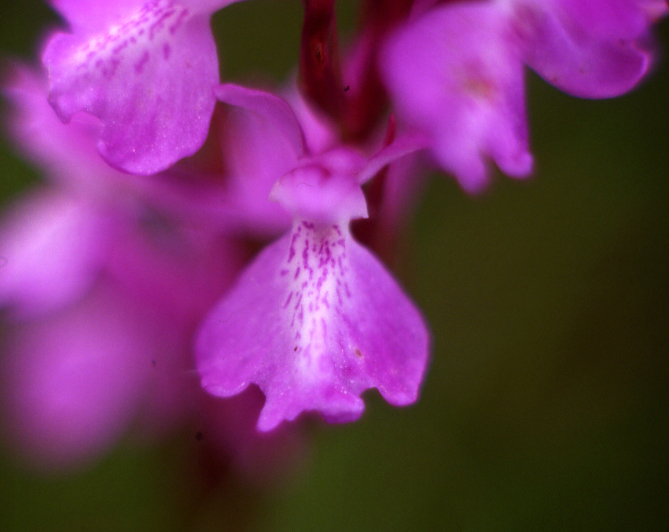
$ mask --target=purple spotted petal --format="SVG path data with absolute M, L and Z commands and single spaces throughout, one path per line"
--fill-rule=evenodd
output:
M 142 4 L 141 0 L 111 0 L 103 2 L 96 0 L 48 0 L 49 3 L 68 21 L 75 27 L 105 29 L 109 24 L 117 21 L 138 8 Z
M 507 15 L 494 3 L 452 4 L 433 10 L 390 37 L 381 55 L 380 67 L 400 119 L 431 138 L 431 152 L 443 168 L 453 173 L 466 191 L 477 192 L 486 185 L 488 175 L 484 157 L 490 157 L 508 176 L 525 177 L 531 172 L 532 158 L 528 150 L 528 137 L 524 101 L 522 64 L 513 36 L 509 35 Z
M 422 317 L 391 276 L 370 253 L 352 239 L 347 228 L 338 226 L 317 227 L 308 222 L 297 221 L 291 233 L 265 248 L 242 275 L 237 284 L 207 318 L 197 338 L 196 355 L 203 386 L 213 395 L 230 396 L 240 393 L 253 382 L 265 393 L 266 401 L 258 422 L 258 429 L 265 431 L 273 429 L 284 420 L 294 420 L 302 411 L 318 411 L 331 421 L 350 421 L 359 417 L 365 407 L 359 395 L 368 388 L 378 388 L 384 398 L 394 405 L 406 405 L 416 400 L 428 357 L 428 334 Z
M 156 0 L 139 6 L 119 20 L 111 21 L 103 30 L 75 28 L 73 34 L 57 33 L 50 39 L 43 53 L 43 61 L 49 72 L 50 89 L 49 100 L 61 119 L 68 122 L 78 111 L 85 111 L 101 119 L 102 127 L 98 148 L 103 157 L 113 166 L 132 173 L 149 174 L 165 169 L 176 161 L 195 152 L 204 143 L 215 102 L 211 87 L 218 81 L 218 60 L 207 13 L 197 14 L 171 0 Z
M 653 53 L 649 31 L 651 22 L 666 11 L 666 3 L 657 1 L 629 0 L 553 0 L 549 1 L 521 0 L 514 6 L 514 24 L 523 46 L 524 55 L 528 65 L 553 85 L 573 95 L 588 98 L 601 98 L 617 96 L 630 90 L 642 79 L 652 65 Z

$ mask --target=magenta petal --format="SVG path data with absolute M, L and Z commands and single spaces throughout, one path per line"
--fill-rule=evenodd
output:
M 0 231 L 0 254 L 4 264 L 0 271 L 0 306 L 10 305 L 17 315 L 23 316 L 44 313 L 56 310 L 80 298 L 89 288 L 98 275 L 105 259 L 114 233 L 114 226 L 108 217 L 92 210 L 75 199 L 54 195 L 32 196 L 17 206 L 14 213 L 6 219 Z
M 666 0 L 552 0 L 548 2 L 544 1 L 545 9 L 561 19 L 564 25 L 573 28 L 575 32 L 586 32 L 594 37 L 608 39 L 620 39 L 630 42 L 646 34 L 649 29 L 649 24 L 665 14 L 668 8 Z
M 78 27 L 95 28 L 103 28 L 120 15 L 130 13 L 142 4 L 141 0 L 110 0 L 102 2 L 98 0 L 49 0 L 47 1 L 73 25 Z
M 359 417 L 365 407 L 359 395 L 368 388 L 377 387 L 384 398 L 394 405 L 406 405 L 416 400 L 428 357 L 428 333 L 422 317 L 391 276 L 370 253 L 354 241 L 346 228 L 335 226 L 319 227 L 307 222 L 296 222 L 292 232 L 266 248 L 242 275 L 237 284 L 207 318 L 197 338 L 196 355 L 203 386 L 213 395 L 230 396 L 239 393 L 251 383 L 256 383 L 266 395 L 266 401 L 258 422 L 258 429 L 265 431 L 273 429 L 284 420 L 294 420 L 302 411 L 318 411 L 331 421 L 350 421 Z
M 429 138 L 417 132 L 405 133 L 402 134 L 389 145 L 385 147 L 370 159 L 365 167 L 358 176 L 358 183 L 363 184 L 377 174 L 382 168 L 403 157 L 430 146 Z
M 296 159 L 305 154 L 305 142 L 302 130 L 293 111 L 283 99 L 274 95 L 260 90 L 247 88 L 232 84 L 223 84 L 214 88 L 214 93 L 219 101 L 251 111 L 267 119 L 272 127 L 281 132 L 292 149 Z
M 652 50 L 648 48 L 650 22 L 648 13 L 641 9 L 642 2 L 631 0 L 614 2 L 598 0 L 576 1 L 570 0 L 554 0 L 550 2 L 525 1 L 518 4 L 514 10 L 514 25 L 522 43 L 526 63 L 547 81 L 569 94 L 587 98 L 602 98 L 618 96 L 632 89 L 648 71 L 652 63 Z
M 91 29 L 95 28 L 100 29 L 123 20 L 127 16 L 143 6 L 149 8 L 162 5 L 170 7 L 178 7 L 178 5 L 188 8 L 195 13 L 211 13 L 239 0 L 181 0 L 177 1 L 173 0 L 110 0 L 106 1 L 94 0 L 47 0 L 50 4 L 66 18 L 73 26 Z
M 63 121 L 69 121 L 78 111 L 85 111 L 99 118 L 103 125 L 98 148 L 103 157 L 116 168 L 139 174 L 150 174 L 165 169 L 176 161 L 197 151 L 205 140 L 215 102 L 211 87 L 218 81 L 218 61 L 207 14 L 193 15 L 186 9 L 166 0 L 146 4 L 117 24 L 100 31 L 77 31 L 73 34 L 57 33 L 50 40 L 43 54 L 43 61 L 49 72 L 50 102 Z
M 44 465 L 60 466 L 90 460 L 110 447 L 128 426 L 141 399 L 150 365 L 144 359 L 150 350 L 142 330 L 141 314 L 136 306 L 107 287 L 99 290 L 76 307 L 18 328 L 11 336 L 10 348 L 4 363 L 3 409 L 10 429 L 9 435 L 22 454 Z
M 510 35 L 507 14 L 496 3 L 468 3 L 463 5 L 451 4 L 435 9 L 391 35 L 382 53 L 380 67 L 400 119 L 412 128 L 429 137 L 432 154 L 444 169 L 453 173 L 465 190 L 476 193 L 487 184 L 486 156 L 490 158 L 507 174 L 516 177 L 526 177 L 532 170 L 532 158 L 529 152 L 524 100 L 523 67 L 514 38 Z

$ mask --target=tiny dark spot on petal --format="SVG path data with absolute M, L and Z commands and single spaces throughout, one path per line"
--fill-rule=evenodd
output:
M 151 362 L 152 366 L 155 367 L 156 367 L 156 363 L 157 363 L 155 359 L 154 358 Z
M 295 353 L 296 352 L 298 348 L 297 347 L 296 345 L 294 348 Z
M 195 439 L 198 441 L 202 441 L 204 437 L 203 433 L 201 431 L 197 431 L 195 435 Z
M 355 347 L 354 352 L 357 357 L 362 357 L 362 355 L 361 351 L 357 348 L 356 349 Z

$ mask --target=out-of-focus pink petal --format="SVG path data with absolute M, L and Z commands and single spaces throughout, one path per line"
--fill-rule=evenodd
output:
M 178 421 L 198 410 L 202 393 L 192 360 L 192 337 L 195 326 L 207 311 L 221 296 L 241 268 L 244 254 L 239 244 L 224 238 L 214 236 L 199 228 L 171 226 L 164 220 L 154 218 L 142 220 L 139 226 L 126 231 L 112 251 L 107 267 L 110 276 L 119 282 L 119 288 L 141 304 L 144 315 L 142 325 L 152 345 L 152 357 L 146 355 L 144 364 L 149 370 L 144 396 L 136 424 L 140 436 L 150 437 L 173 428 Z
M 125 289 L 152 308 L 157 308 L 176 323 L 196 323 L 221 295 L 241 268 L 244 253 L 239 245 L 227 239 L 209 234 L 201 228 L 193 229 L 169 225 L 169 221 L 156 217 L 140 221 L 142 225 L 127 230 L 110 252 L 110 259 L 107 267 L 109 274 L 122 283 Z
M 60 121 L 47 101 L 46 78 L 24 65 L 14 64 L 10 72 L 10 81 L 2 90 L 11 105 L 6 127 L 9 135 L 19 150 L 43 171 L 48 180 L 80 195 L 93 203 L 109 197 L 112 190 L 118 190 L 119 185 L 127 185 L 130 179 L 138 186 L 141 181 L 110 167 L 100 156 L 96 148 L 96 142 L 102 127 L 98 119 L 85 113 L 78 113 L 68 125 Z
M 125 171 L 141 174 L 156 173 L 200 148 L 206 137 L 215 101 L 211 88 L 218 80 L 218 61 L 207 14 L 193 14 L 188 8 L 168 0 L 158 0 L 140 5 L 122 19 L 101 30 L 76 30 L 73 34 L 57 33 L 51 37 L 43 53 L 43 61 L 49 72 L 50 102 L 62 120 L 67 122 L 79 111 L 87 112 L 101 119 L 102 128 L 98 149 L 110 164 Z
M 653 54 L 650 35 L 650 23 L 665 10 L 657 8 L 662 2 L 635 0 L 552 0 L 548 1 L 520 0 L 513 4 L 513 20 L 528 65 L 550 83 L 572 95 L 589 98 L 601 98 L 617 96 L 631 90 L 643 77 L 652 65 Z
M 573 28 L 575 32 L 588 34 L 601 39 L 623 39 L 629 43 L 648 33 L 650 24 L 667 12 L 667 5 L 666 0 L 544 0 L 545 9 L 551 12 L 561 20 L 565 26 Z
M 297 221 L 292 232 L 266 248 L 244 272 L 236 285 L 208 317 L 197 338 L 196 354 L 203 385 L 212 394 L 226 397 L 239 393 L 251 383 L 256 383 L 266 395 L 266 401 L 258 422 L 258 429 L 265 431 L 273 429 L 284 420 L 294 420 L 302 411 L 318 411 L 331 421 L 350 421 L 360 417 L 364 406 L 359 394 L 374 386 L 393 405 L 406 405 L 416 400 L 428 355 L 428 334 L 420 314 L 392 278 L 372 255 L 353 240 L 345 227 L 333 226 L 319 227 L 305 221 Z
M 362 171 L 358 174 L 358 183 L 363 184 L 376 175 L 382 168 L 395 161 L 403 157 L 429 147 L 430 145 L 430 139 L 419 131 L 409 132 L 405 132 L 399 136 L 389 145 L 382 149 L 370 159 Z
M 109 448 L 127 427 L 142 396 L 143 387 L 150 367 L 144 360 L 151 357 L 151 348 L 142 330 L 142 315 L 138 307 L 108 286 L 102 286 L 80 304 L 43 320 L 20 326 L 13 331 L 4 368 L 3 406 L 8 418 L 8 437 L 27 458 L 44 465 L 60 466 L 89 461 Z
M 15 314 L 22 317 L 54 311 L 79 299 L 89 288 L 100 273 L 114 238 L 115 226 L 112 218 L 70 197 L 44 194 L 32 196 L 17 205 L 14 210 L 5 220 L 0 231 L 0 254 L 4 259 L 4 265 L 0 270 L 0 303 L 4 306 L 10 306 Z
M 507 175 L 521 178 L 531 173 L 532 159 L 528 149 L 528 138 L 524 104 L 522 64 L 514 37 L 510 34 L 507 16 L 495 3 L 470 3 L 461 5 L 450 4 L 430 11 L 390 37 L 381 56 L 380 68 L 400 118 L 411 127 L 431 137 L 431 152 L 440 164 L 455 175 L 464 189 L 470 192 L 480 191 L 487 182 L 487 171 L 484 157 L 490 157 Z
M 292 109 L 282 98 L 260 90 L 247 88 L 232 84 L 224 84 L 215 87 L 214 93 L 219 101 L 248 110 L 266 118 L 270 126 L 281 133 L 292 150 L 295 160 L 305 154 L 305 144 L 303 132 Z

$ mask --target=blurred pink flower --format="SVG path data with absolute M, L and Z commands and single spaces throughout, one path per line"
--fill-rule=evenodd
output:
M 667 13 L 668 6 L 665 0 L 509 0 L 508 5 L 511 24 L 518 37 L 524 61 L 548 82 L 573 95 L 588 98 L 602 98 L 618 96 L 632 90 L 649 71 L 654 59 L 654 50 L 651 28 L 652 23 Z
M 429 136 L 431 152 L 442 167 L 455 175 L 462 187 L 469 192 L 479 192 L 487 183 L 486 158 L 490 158 L 507 174 L 518 177 L 528 176 L 532 169 L 532 158 L 529 152 L 523 89 L 523 65 L 519 51 L 510 33 L 507 16 L 496 3 L 448 4 L 430 11 L 401 29 L 389 39 L 380 66 L 400 118 Z
M 475 193 L 486 187 L 488 175 L 487 161 L 491 159 L 506 175 L 524 178 L 532 172 L 532 157 L 529 151 L 524 94 L 523 68 L 526 63 L 550 83 L 573 95 L 591 98 L 617 96 L 634 88 L 648 71 L 653 59 L 651 24 L 668 11 L 664 0 L 547 0 L 500 0 L 491 2 L 419 3 L 413 18 L 389 36 L 380 57 L 379 66 L 395 108 L 404 124 L 428 135 L 430 152 L 441 167 L 455 176 L 465 191 Z
M 184 421 L 200 422 L 209 403 L 195 375 L 191 349 L 193 331 L 203 314 L 224 291 L 246 256 L 240 246 L 206 223 L 185 222 L 175 217 L 164 197 L 167 191 L 160 180 L 125 175 L 105 164 L 94 149 L 98 120 L 81 114 L 64 126 L 49 108 L 39 76 L 22 67 L 14 67 L 12 83 L 4 89 L 13 104 L 8 130 L 19 148 L 42 167 L 48 179 L 46 186 L 17 201 L 0 226 L 0 249 L 4 261 L 0 272 L 0 302 L 8 319 L 3 379 L 2 403 L 9 437 L 28 458 L 53 467 L 89 462 L 110 448 L 128 429 L 151 436 L 163 434 Z

